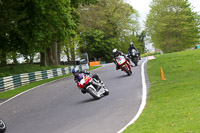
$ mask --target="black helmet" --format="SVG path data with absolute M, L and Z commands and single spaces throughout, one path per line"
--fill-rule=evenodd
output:
M 133 47 L 133 42 L 132 43 L 131 41 L 130 46 Z

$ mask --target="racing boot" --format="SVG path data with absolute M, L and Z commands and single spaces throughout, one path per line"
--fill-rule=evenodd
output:
M 101 79 L 100 83 L 103 85 L 104 83 Z
M 120 69 L 120 68 L 117 64 L 116 66 L 116 70 Z

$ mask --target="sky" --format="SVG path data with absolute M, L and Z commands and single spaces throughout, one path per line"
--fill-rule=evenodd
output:
M 144 26 L 144 22 L 146 19 L 146 17 L 150 10 L 149 5 L 152 0 L 123 0 L 128 3 L 132 6 L 133 6 L 133 8 L 137 10 L 139 14 L 140 17 L 139 18 L 140 25 L 143 30 Z M 200 14 L 200 0 L 188 0 L 191 4 L 192 8 L 193 7 L 195 8 L 192 10 L 199 12 Z

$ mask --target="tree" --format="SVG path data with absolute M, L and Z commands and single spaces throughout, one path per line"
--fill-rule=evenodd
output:
M 99 60 L 104 61 L 110 62 L 112 58 L 112 49 L 117 48 L 119 48 L 120 44 L 120 43 L 117 39 L 111 38 L 109 39 L 105 37 L 105 33 L 100 30 L 98 30 L 90 29 L 90 30 L 86 32 L 83 34 L 84 42 L 82 42 L 81 49 L 82 52 L 88 51 L 86 52 L 89 54 L 89 58 L 95 58 Z
M 197 13 L 193 12 L 188 1 L 189 0 L 155 0 L 150 4 L 151 9 L 149 14 L 148 15 L 146 23 L 146 27 L 147 33 L 151 38 L 152 42 L 153 42 L 155 47 L 160 49 L 164 52 L 168 53 L 169 52 L 174 52 L 184 50 L 193 47 L 199 40 L 199 21 Z
M 129 44 L 130 43 L 126 43 L 126 37 L 132 35 L 132 31 L 136 31 L 138 28 L 137 16 L 138 17 L 137 11 L 132 8 L 129 4 L 125 3 L 121 0 L 99 0 L 97 4 L 93 5 L 85 6 L 79 9 L 80 15 L 81 24 L 79 28 L 83 35 L 84 34 L 82 38 L 83 46 L 85 45 L 86 49 L 85 50 L 82 46 L 81 48 L 82 51 L 88 52 L 89 56 L 92 56 L 96 58 L 101 58 L 107 61 L 111 61 L 112 59 L 112 50 L 113 48 L 117 48 L 120 50 L 124 50 L 124 45 L 128 46 Z M 94 52 L 94 48 L 98 48 L 99 49 Z M 127 52 L 128 47 L 125 51 Z M 113 42 L 110 41 L 112 40 Z
M 54 65 L 52 64 L 59 65 L 61 47 L 70 34 L 72 29 L 76 29 L 78 22 L 78 17 L 72 13 L 74 13 L 74 6 L 78 6 L 82 4 L 87 4 L 91 2 L 95 2 L 97 0 L 88 0 L 90 1 L 82 0 L 65 0 L 44 1 L 38 0 L 27 0 L 23 1 L 19 0 L 14 1 L 10 0 L 0 0 L 0 45 L 1 43 L 0 52 L 0 63 L 6 65 L 6 56 L 9 52 L 14 53 L 18 52 L 22 54 L 27 60 L 27 62 L 31 63 L 35 54 L 36 53 L 41 52 L 41 65 Z
M 21 53 L 26 57 L 33 57 L 35 53 L 40 52 L 41 54 L 41 65 L 58 65 L 60 61 L 60 57 L 61 45 L 67 37 L 70 31 L 75 25 L 74 21 L 72 20 L 71 11 L 72 9 L 70 4 L 70 0 L 59 0 L 49 1 L 31 0 L 27 0 L 29 1 L 24 1 L 24 5 L 21 6 L 21 11 L 25 13 L 25 18 L 20 21 L 18 25 L 21 36 L 22 39 L 23 37 L 23 45 L 19 45 L 21 46 L 20 54 Z
M 7 64 L 6 59 L 8 58 L 6 58 L 9 52 L 15 52 L 19 49 L 18 48 L 14 42 L 14 40 L 19 40 L 18 36 L 19 34 L 18 30 L 17 23 L 22 17 L 23 19 L 23 14 L 22 14 L 19 12 L 18 11 L 20 7 L 20 6 L 24 3 L 18 0 L 14 1 L 10 0 L 1 0 L 0 3 L 0 65 L 4 65 L 3 66 Z M 14 34 L 17 34 L 17 36 L 14 36 Z
M 95 4 L 97 3 L 97 0 L 70 0 L 70 4 L 71 10 L 70 14 L 74 23 L 73 27 L 69 29 L 68 27 L 69 32 L 65 39 L 62 43 L 61 49 L 64 50 L 64 51 L 67 56 L 68 61 L 73 60 L 75 60 L 77 54 L 79 54 L 78 44 L 80 40 L 80 30 L 79 32 L 78 27 L 80 24 L 80 17 L 79 13 L 76 9 L 80 7 L 80 6 L 83 7 L 86 5 Z
M 146 32 L 143 30 L 138 36 L 137 34 L 139 45 L 138 49 L 139 48 L 138 50 L 141 52 L 139 53 L 144 53 L 145 51 L 145 44 Z

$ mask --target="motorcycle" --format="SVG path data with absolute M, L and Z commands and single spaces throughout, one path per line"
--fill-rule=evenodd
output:
M 139 53 L 134 49 L 132 49 L 129 53 L 129 55 L 128 56 L 135 65 L 136 67 L 138 65 L 139 59 Z
M 103 81 L 100 82 L 99 80 L 94 77 L 91 77 L 88 73 L 87 75 L 83 73 L 80 73 L 79 77 L 80 77 L 78 81 L 77 80 L 77 85 L 80 90 L 84 93 L 88 93 L 93 97 L 98 100 L 99 99 L 104 96 L 108 95 L 109 93 L 109 91 L 103 82 Z
M 130 76 L 132 74 L 131 67 L 130 63 L 123 57 L 125 56 L 121 56 L 121 55 L 115 58 L 115 59 L 117 63 L 117 64 L 121 69 L 121 70 L 125 72 Z
M 0 118 L 0 133 L 4 133 L 6 130 L 6 125 L 4 121 Z

